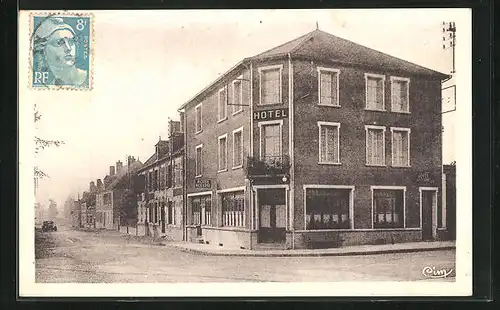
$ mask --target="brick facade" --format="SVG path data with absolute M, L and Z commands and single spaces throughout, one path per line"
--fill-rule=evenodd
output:
M 307 37 L 301 37 L 298 45 L 291 44 L 290 53 L 283 53 L 284 45 L 273 56 L 273 50 L 244 60 L 180 108 L 185 114 L 186 194 L 186 231 L 188 240 L 233 247 L 253 248 L 260 243 L 278 242 L 289 248 L 304 248 L 316 241 L 337 240 L 335 246 L 344 245 L 404 242 L 441 238 L 438 233 L 437 214 L 441 208 L 441 182 L 442 178 L 441 145 L 441 80 L 445 75 L 385 55 L 380 62 L 387 62 L 387 67 L 368 62 L 357 64 L 329 60 L 317 49 L 334 48 L 317 42 L 331 42 L 333 36 L 316 30 Z M 307 215 L 305 191 L 324 188 L 349 194 L 349 214 L 328 214 L 328 221 L 345 221 L 349 226 L 332 229 L 311 229 L 306 226 L 307 221 L 317 220 L 314 214 Z M 392 228 L 375 228 L 373 191 L 382 191 L 394 188 L 403 193 L 402 210 L 383 218 L 399 225 Z M 319 122 L 332 122 L 338 125 L 339 163 L 319 164 Z M 338 69 L 338 106 L 322 106 L 318 104 L 319 68 Z M 384 126 L 385 163 L 381 166 L 367 166 L 367 126 Z M 366 110 L 367 91 L 366 72 L 384 76 L 385 111 Z M 392 161 L 393 128 L 409 130 L 409 167 L 394 167 Z M 391 77 L 409 78 L 409 111 L 405 113 L 391 111 Z M 263 163 L 263 148 L 266 132 L 262 127 L 273 124 L 279 125 L 279 159 L 270 166 Z M 262 105 L 262 71 L 269 68 L 279 69 L 279 93 L 277 102 Z M 243 168 L 232 169 L 233 157 L 233 130 L 243 128 Z M 232 115 L 234 80 L 242 80 L 242 112 Z M 219 137 L 227 134 L 227 171 L 219 171 Z M 226 88 L 228 94 L 227 119 L 219 120 L 219 90 Z M 196 151 L 202 145 L 202 174 L 196 175 Z M 229 193 L 243 193 L 244 208 L 240 210 L 240 202 Z M 202 129 L 197 128 L 197 109 L 201 105 Z M 373 56 L 374 51 L 360 47 L 359 53 Z M 208 209 L 211 217 L 210 223 L 203 222 Z M 383 201 L 392 201 L 390 197 Z

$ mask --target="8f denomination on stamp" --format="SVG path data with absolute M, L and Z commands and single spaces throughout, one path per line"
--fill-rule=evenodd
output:
M 88 90 L 92 88 L 92 58 L 93 16 L 89 14 L 66 13 L 62 14 L 32 14 L 30 21 L 32 28 L 31 38 L 30 77 L 30 85 L 32 89 L 57 89 Z

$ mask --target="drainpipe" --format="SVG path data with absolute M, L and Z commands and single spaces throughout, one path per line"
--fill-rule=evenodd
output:
M 250 115 L 249 144 L 249 149 L 248 154 L 249 156 L 253 158 L 253 137 L 254 139 L 253 132 L 253 104 L 254 106 L 253 97 L 253 64 L 251 61 L 250 66 L 250 94 L 249 98 L 250 104 L 249 102 L 250 108 Z M 250 249 L 254 248 L 253 247 L 252 240 L 252 233 L 255 228 L 255 223 L 254 216 L 255 218 L 254 207 L 255 209 L 254 202 L 253 181 L 249 178 L 249 183 L 250 200 L 249 198 L 250 206 Z M 248 156 L 247 157 L 247 166 L 248 164 Z M 248 174 L 247 177 L 248 179 Z
M 289 143 L 290 165 L 290 195 L 289 204 L 291 221 L 290 225 L 292 233 L 292 249 L 295 249 L 295 238 L 294 215 L 294 158 L 294 123 L 293 88 L 293 68 L 291 55 L 292 54 L 288 53 L 289 69 L 289 130 Z
M 183 147 L 182 174 L 183 172 L 182 180 L 183 184 L 182 185 L 183 195 L 182 193 L 183 201 L 183 215 L 182 217 L 183 221 L 182 225 L 183 235 L 183 241 L 187 241 L 187 202 L 187 188 L 186 190 L 187 184 L 187 149 L 188 151 L 187 144 L 187 125 L 186 127 L 187 120 L 187 113 L 184 109 L 182 119 L 182 125 L 181 123 L 183 134 Z

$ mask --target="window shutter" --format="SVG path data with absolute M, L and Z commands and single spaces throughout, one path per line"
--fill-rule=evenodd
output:
M 332 78 L 331 74 L 327 73 L 321 73 L 320 78 L 321 92 L 321 96 L 320 100 L 321 104 L 329 104 L 329 105 L 333 104 L 332 99 Z
M 400 158 L 401 154 L 400 143 L 400 133 L 396 131 L 395 131 L 391 134 L 393 134 L 393 140 L 394 146 L 393 144 L 393 149 L 394 155 L 393 153 L 394 160 L 394 164 L 396 165 L 400 165 Z
M 383 80 L 381 79 L 377 79 L 376 82 L 376 96 L 377 108 L 380 109 L 384 109 L 383 94 Z
M 332 84 L 331 90 L 332 105 L 338 105 L 337 90 L 339 86 L 338 87 L 337 81 L 338 73 L 332 73 L 331 76 L 331 86 Z
M 383 136 L 382 131 L 377 129 L 373 131 L 374 141 L 374 147 L 373 151 L 374 155 L 374 164 L 378 165 L 382 165 L 383 163 L 383 150 L 382 145 L 383 141 L 382 140 Z
M 321 162 L 325 162 L 327 159 L 327 136 L 326 132 L 327 130 L 326 126 L 322 125 L 320 127 L 320 135 L 321 133 L 320 140 L 320 144 L 321 142 L 320 149 L 320 153 Z
M 373 137 L 373 131 L 369 129 L 367 131 L 367 138 L 366 153 L 367 151 L 366 158 L 366 163 L 368 164 L 372 164 L 373 162 L 373 142 L 374 144 Z
M 407 92 L 408 84 L 409 83 L 402 81 L 400 85 L 400 110 L 405 112 L 408 111 L 408 99 Z
M 332 143 L 333 147 L 332 148 L 333 152 L 332 161 L 338 163 L 339 161 L 338 155 L 339 153 L 339 127 L 332 127 Z
M 409 145 L 409 132 L 405 132 L 403 136 L 402 134 L 402 164 L 404 165 L 408 165 L 409 163 L 408 153 Z

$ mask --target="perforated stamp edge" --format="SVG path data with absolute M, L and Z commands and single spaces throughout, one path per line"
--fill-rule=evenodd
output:
M 53 12 L 47 11 L 49 12 L 31 12 L 29 16 L 29 41 L 28 78 L 28 87 L 30 90 L 43 91 L 84 91 L 92 91 L 94 88 L 94 48 L 95 40 L 94 15 L 91 13 L 75 12 L 61 11 Z M 90 23 L 90 36 L 89 43 L 90 41 L 89 56 L 89 82 L 88 87 L 81 87 L 69 85 L 45 85 L 45 87 L 33 87 L 33 56 L 34 28 L 34 17 L 37 16 L 41 17 L 58 16 L 89 17 Z

